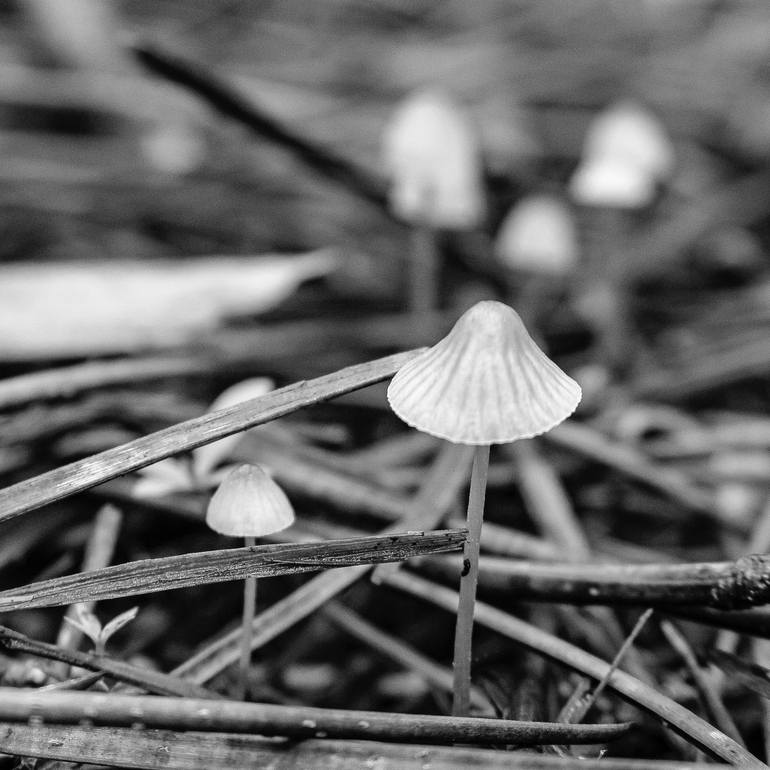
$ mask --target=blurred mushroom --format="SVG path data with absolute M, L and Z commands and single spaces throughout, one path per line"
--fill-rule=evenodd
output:
M 390 179 L 389 202 L 394 214 L 412 226 L 412 242 L 410 259 L 409 306 L 414 315 L 429 311 L 437 307 L 439 259 L 435 230 L 440 229 L 468 229 L 476 227 L 484 217 L 485 207 L 482 183 L 482 163 L 476 134 L 463 112 L 447 95 L 436 91 L 420 91 L 411 95 L 399 106 L 385 130 L 383 138 L 383 164 Z
M 537 325 L 540 309 L 548 304 L 546 299 L 557 294 L 564 284 L 566 276 L 570 275 L 575 267 L 578 257 L 577 231 L 570 210 L 562 201 L 553 196 L 540 194 L 525 197 L 514 206 L 502 222 L 495 241 L 495 252 L 498 260 L 507 270 L 512 288 L 519 283 L 517 302 L 520 314 L 525 321 Z
M 623 373 L 629 362 L 631 324 L 628 318 L 628 287 L 632 279 L 634 251 L 629 244 L 633 213 L 645 209 L 654 201 L 658 186 L 671 175 L 674 164 L 673 147 L 661 123 L 642 106 L 631 101 L 622 101 L 601 112 L 589 127 L 584 143 L 582 159 L 569 183 L 571 198 L 583 208 L 583 237 L 586 262 L 576 291 L 578 310 L 595 330 L 604 363 L 610 370 Z

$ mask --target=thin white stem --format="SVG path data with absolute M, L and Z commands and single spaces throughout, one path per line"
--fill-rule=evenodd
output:
M 237 699 L 242 700 L 246 697 L 251 656 L 252 625 L 255 616 L 257 577 L 247 577 L 244 581 L 244 599 L 242 620 L 241 643 L 239 666 L 239 682 L 236 694 Z M 245 537 L 245 546 L 250 547 L 255 545 L 255 537 Z
M 455 717 L 468 715 L 470 701 L 472 638 L 474 608 L 478 579 L 478 566 L 480 539 L 488 472 L 490 448 L 486 445 L 477 447 L 475 451 L 470 487 L 467 515 L 468 534 L 464 550 L 463 569 L 461 577 L 454 650 L 453 704 L 452 713 Z

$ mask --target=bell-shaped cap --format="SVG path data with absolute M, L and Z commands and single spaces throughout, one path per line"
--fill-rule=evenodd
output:
M 286 529 L 294 522 L 294 512 L 291 504 L 283 491 L 261 466 L 244 464 L 237 467 L 226 476 L 210 500 L 206 515 L 206 523 L 212 529 L 224 535 L 239 537 L 262 537 Z
M 646 207 L 653 201 L 656 192 L 655 181 L 648 171 L 633 163 L 622 159 L 605 158 L 589 159 L 579 165 L 569 182 L 569 191 L 573 200 L 580 205 L 592 207 L 605 207 L 623 209 L 637 209 Z
M 556 276 L 568 274 L 575 266 L 578 256 L 578 239 L 574 220 L 567 206 L 557 198 L 547 195 L 533 195 L 522 199 L 511 210 L 501 224 L 495 243 L 495 249 L 498 260 L 509 268 Z
M 663 181 L 671 174 L 674 164 L 674 151 L 672 143 L 661 121 L 641 105 L 631 100 L 624 100 L 611 106 L 599 114 L 590 125 L 585 138 L 583 152 L 583 159 L 611 159 L 617 161 L 626 161 L 647 172 L 655 182 Z
M 385 130 L 383 138 L 383 162 L 390 181 L 389 202 L 395 215 L 410 223 L 453 229 L 467 229 L 477 226 L 484 216 L 485 208 L 482 184 L 482 166 L 478 141 L 472 126 L 458 106 L 444 93 L 423 90 L 410 96 L 398 108 Z
M 546 432 L 567 418 L 576 409 L 581 397 L 581 388 L 542 352 L 527 332 L 518 314 L 511 307 L 495 301 L 482 301 L 470 308 L 457 322 L 449 334 L 437 344 L 401 368 L 391 382 L 387 394 L 391 407 L 402 420 L 421 431 L 457 443 L 476 445 L 506 443 Z

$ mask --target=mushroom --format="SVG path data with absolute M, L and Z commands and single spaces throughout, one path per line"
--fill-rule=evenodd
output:
M 501 224 L 495 242 L 495 252 L 498 260 L 509 274 L 511 289 L 518 283 L 518 307 L 523 318 L 528 322 L 536 322 L 535 309 L 542 307 L 546 298 L 555 296 L 575 267 L 578 259 L 578 242 L 576 228 L 572 214 L 566 204 L 554 196 L 543 194 L 534 194 L 523 198 L 514 205 Z
M 244 538 L 246 547 L 254 547 L 256 538 L 282 531 L 291 525 L 295 518 L 292 506 L 282 489 L 261 466 L 244 464 L 232 470 L 223 480 L 209 502 L 205 521 L 212 530 L 224 535 Z M 240 699 L 245 696 L 248 671 L 251 655 L 252 622 L 255 614 L 256 594 L 256 577 L 250 576 L 244 580 L 244 600 L 242 621 L 241 650 L 239 667 L 240 675 Z
M 383 138 L 383 164 L 390 179 L 389 204 L 394 214 L 412 226 L 409 307 L 415 315 L 436 308 L 439 257 L 435 234 L 436 228 L 469 229 L 478 225 L 484 217 L 485 209 L 482 181 L 482 164 L 478 142 L 474 129 L 461 110 L 446 94 L 438 91 L 420 91 L 411 95 L 399 106 L 385 130 Z
M 628 99 L 615 103 L 597 115 L 590 125 L 586 134 L 582 153 L 584 159 L 614 159 L 635 166 L 646 173 L 656 182 L 662 182 L 671 175 L 674 165 L 674 149 L 665 129 L 657 117 L 635 101 Z
M 638 103 L 627 100 L 613 105 L 598 115 L 589 127 L 585 139 L 581 161 L 569 183 L 570 194 L 575 202 L 584 208 L 584 251 L 587 259 L 577 291 L 579 311 L 596 331 L 602 355 L 608 368 L 622 371 L 628 362 L 630 330 L 628 318 L 628 286 L 633 277 L 632 253 L 628 244 L 634 211 L 642 211 L 654 201 L 658 185 L 670 177 L 674 164 L 673 146 L 659 120 Z
M 478 577 L 478 555 L 491 444 L 507 443 L 546 432 L 564 420 L 576 409 L 581 397 L 580 387 L 543 353 L 529 335 L 519 316 L 511 307 L 495 301 L 481 301 L 465 312 L 446 337 L 401 368 L 390 383 L 387 394 L 391 408 L 406 423 L 419 430 L 450 441 L 476 446 L 467 513 L 468 531 L 461 582 L 454 651 L 454 715 L 467 715 L 469 703 L 473 611 Z

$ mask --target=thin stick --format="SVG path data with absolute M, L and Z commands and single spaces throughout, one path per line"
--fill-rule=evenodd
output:
M 248 681 L 251 657 L 252 624 L 255 615 L 257 578 L 249 575 L 244 582 L 244 602 L 243 606 L 239 668 L 239 683 L 236 693 L 237 700 L 243 700 L 248 692 Z M 245 545 L 248 548 L 255 546 L 256 537 L 244 537 Z
M 140 723 L 144 726 L 207 732 L 254 733 L 265 736 L 285 736 L 299 739 L 321 737 L 403 742 L 493 744 L 535 745 L 546 742 L 593 743 L 612 739 L 626 734 L 631 726 L 627 723 L 584 725 L 568 725 L 556 723 L 439 716 L 238 702 L 232 700 L 104 694 L 72 691 L 39 693 L 35 690 L 0 688 L 0 720 L 24 722 L 33 716 L 47 722 L 76 723 L 86 718 L 104 725 L 125 726 Z
M 719 690 L 709 672 L 700 665 L 692 648 L 675 624 L 667 620 L 663 620 L 659 626 L 669 643 L 684 660 L 715 724 L 727 735 L 741 745 L 745 744 L 729 712 L 726 708 L 720 695 Z
M 478 580 L 478 564 L 480 545 L 480 538 L 484 507 L 490 449 L 487 445 L 477 447 L 475 451 L 467 512 L 468 534 L 464 550 L 463 570 L 461 575 L 459 604 L 455 632 L 453 702 L 452 712 L 454 716 L 466 716 L 469 710 L 470 700 L 472 637 L 475 599 Z
M 618 666 L 653 613 L 653 609 L 649 608 L 644 611 L 631 631 L 624 641 L 604 675 L 595 688 L 586 699 L 580 710 L 582 712 L 577 719 L 579 712 L 575 714 L 575 722 L 582 720 L 589 711 L 600 695 L 606 687 L 611 676 Z
M 706 625 L 721 629 L 726 629 L 760 638 L 770 639 L 770 612 L 767 607 L 758 607 L 745 610 L 721 611 L 706 607 L 692 607 L 677 606 L 660 608 L 659 613 Z
M 646 455 L 626 443 L 612 440 L 592 427 L 571 420 L 562 424 L 544 436 L 544 440 L 576 452 L 596 462 L 602 463 L 628 477 L 640 481 L 692 510 L 718 516 L 713 495 L 702 490 L 694 485 L 686 475 L 678 471 L 650 461 Z
M 194 448 L 285 415 L 304 407 L 380 381 L 392 375 L 421 351 L 409 351 L 362 364 L 355 365 L 309 381 L 301 381 L 243 403 L 189 420 L 13 485 L 0 491 L 0 522 L 12 518 L 180 452 Z
M 428 684 L 443 691 L 452 692 L 453 678 L 450 670 L 432 660 L 398 638 L 376 627 L 354 612 L 333 600 L 326 605 L 324 612 L 335 624 L 372 648 L 422 677 Z M 474 706 L 479 709 L 489 709 L 489 702 L 479 688 L 471 687 L 470 697 Z
M 164 695 L 175 695 L 184 697 L 217 698 L 219 694 L 175 676 L 137 667 L 122 661 L 112 659 L 107 656 L 62 649 L 54 645 L 34 640 L 10 629 L 0 626 L 0 647 L 9 650 L 23 652 L 97 672 L 106 674 L 117 680 L 140 687 L 149 692 Z
M 283 125 L 264 110 L 237 92 L 228 82 L 213 75 L 197 64 L 172 56 L 156 47 L 138 46 L 133 49 L 136 57 L 144 66 L 167 79 L 194 91 L 220 112 L 246 125 L 259 135 L 289 150 L 307 166 L 356 193 L 364 199 L 372 203 L 382 211 L 388 213 L 384 182 L 366 169 L 337 154 L 327 147 L 323 147 Z
M 325 739 L 309 739 L 290 743 L 247 734 L 233 735 L 162 730 L 138 730 L 130 728 L 0 722 L 0 751 L 5 754 L 91 764 L 159 770 L 190 770 L 276 768 L 283 770 L 357 770 L 374 767 L 384 770 L 425 770 L 430 767 L 445 770 L 464 770 L 482 767 L 486 770 L 586 770 L 587 760 L 544 756 L 528 751 L 505 751 L 476 747 L 457 747 Z M 605 770 L 714 770 L 714 764 L 604 758 L 594 764 Z
M 121 597 L 210 583 L 241 580 L 250 575 L 264 577 L 359 565 L 369 566 L 386 561 L 399 561 L 410 557 L 449 550 L 459 550 L 465 539 L 465 530 L 446 530 L 348 538 L 340 540 L 293 544 L 263 545 L 249 549 L 245 548 L 218 550 L 130 562 L 87 573 L 76 574 L 45 580 L 0 592 L 0 611 L 7 611 Z
M 577 519 L 574 509 L 555 471 L 538 450 L 536 440 L 518 441 L 503 446 L 503 450 L 514 459 L 518 472 L 517 485 L 526 505 L 526 510 L 546 539 L 555 544 L 568 561 L 591 561 L 591 549 L 585 534 Z
M 770 555 L 751 555 L 729 562 L 668 563 L 635 565 L 600 563 L 596 564 L 546 563 L 482 555 L 479 561 L 481 589 L 508 596 L 513 593 L 526 600 L 593 605 L 656 605 L 669 612 L 699 608 L 713 608 L 736 611 L 766 604 L 770 598 Z M 455 568 L 455 559 L 440 558 L 419 564 L 421 569 L 450 578 Z

